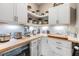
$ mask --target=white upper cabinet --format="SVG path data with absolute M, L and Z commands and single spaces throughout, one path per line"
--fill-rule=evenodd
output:
M 0 22 L 2 22 L 14 24 L 26 24 L 27 20 L 27 4 L 23 3 L 0 3 Z
M 49 11 L 49 18 L 48 16 L 49 19 L 48 20 L 49 24 L 56 24 L 57 18 L 57 8 L 50 8 Z
M 27 4 L 25 3 L 18 3 L 16 9 L 17 7 L 17 11 L 18 23 L 21 24 L 26 24 L 27 20 Z
M 59 6 L 58 7 L 59 11 L 58 12 L 58 16 L 59 24 L 69 24 L 70 22 L 70 9 L 68 5 L 69 4 L 64 4 Z
M 75 8 L 72 7 L 71 4 L 63 4 L 55 7 L 53 7 L 49 9 L 49 17 L 48 21 L 50 25 L 61 24 L 70 24 L 70 22 L 74 22 L 75 18 L 74 20 L 75 16 L 74 18 L 75 13 L 74 15 L 75 11 Z M 74 5 L 74 4 L 73 3 L 73 5 Z
M 8 22 L 6 23 L 11 22 L 13 21 L 13 4 L 11 3 L 0 3 L 0 22 Z

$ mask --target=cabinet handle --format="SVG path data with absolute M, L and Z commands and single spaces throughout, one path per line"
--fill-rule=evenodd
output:
M 14 21 L 18 21 L 18 16 L 14 16 Z
M 48 44 L 48 39 L 47 42 Z
M 60 47 L 56 47 L 58 49 L 62 49 Z
M 39 54 L 39 46 L 37 44 L 37 57 Z
M 60 44 L 61 44 L 63 43 L 57 42 L 55 43 Z
M 59 20 L 56 20 L 56 23 L 59 24 Z
M 38 40 L 37 47 L 37 56 L 39 56 L 40 50 L 40 40 Z

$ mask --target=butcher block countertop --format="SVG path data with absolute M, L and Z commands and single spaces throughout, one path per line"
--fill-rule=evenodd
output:
M 10 41 L 4 43 L 0 43 L 0 53 L 4 52 L 10 49 L 15 48 L 26 43 L 26 44 L 35 39 L 41 37 L 41 35 L 33 35 L 35 36 L 28 37 L 24 37 L 21 39 L 10 39 Z
M 70 41 L 74 43 L 79 43 L 79 39 L 66 35 L 54 34 L 48 34 L 48 37 L 53 38 L 57 38 Z
M 10 41 L 4 43 L 0 43 L 0 53 L 2 53 L 14 48 L 18 48 L 16 47 L 23 45 L 24 44 L 31 43 L 29 42 L 37 38 L 44 36 L 44 34 L 42 35 L 43 34 L 39 34 L 29 37 L 24 37 L 21 39 L 12 39 L 14 38 L 10 39 Z M 53 34 L 49 34 L 46 36 L 53 38 L 60 38 L 64 40 L 64 39 L 67 40 L 68 40 L 74 43 L 79 43 L 79 40 L 75 38 L 65 35 Z

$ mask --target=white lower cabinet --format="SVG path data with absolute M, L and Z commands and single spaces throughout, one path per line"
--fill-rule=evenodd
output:
M 37 47 L 32 47 L 30 48 L 31 50 L 31 56 L 37 56 Z
M 42 37 L 36 39 L 32 41 L 31 42 L 30 46 L 31 56 L 47 56 L 48 44 L 47 45 L 48 40 L 47 37 L 42 36 Z
M 40 56 L 41 54 L 40 49 L 41 51 L 41 38 L 36 38 L 38 39 L 33 39 L 35 40 L 31 41 L 30 46 L 30 52 L 31 56 Z
M 72 54 L 72 42 L 62 39 L 52 38 L 50 38 L 46 36 L 42 36 L 42 37 L 35 39 L 32 41 L 31 42 L 30 46 L 31 56 L 71 56 Z
M 30 52 L 31 56 L 37 56 L 37 39 L 36 39 L 32 41 L 31 40 L 30 47 Z
M 55 54 L 52 55 L 64 56 L 71 56 L 72 55 L 71 50 L 72 49 L 68 49 L 60 46 L 51 45 L 53 46 L 51 51 Z M 51 52 L 50 51 L 50 53 L 51 53 Z
M 47 56 L 58 56 L 58 55 L 54 50 L 53 52 L 50 48 L 47 52 Z
M 52 44 L 54 45 L 61 46 L 66 48 L 70 48 L 68 49 L 72 48 L 72 42 L 68 41 L 68 40 L 56 38 L 48 38 L 48 44 L 52 47 L 53 47 Z
M 38 56 L 41 56 L 42 55 L 41 50 L 42 50 L 41 47 L 41 38 L 42 37 L 38 38 L 38 45 L 37 50 L 38 48 Z
M 41 43 L 41 53 L 43 56 L 47 56 L 47 52 L 49 48 L 48 47 L 48 43 L 47 45 L 48 39 L 45 35 L 43 38 L 42 36 Z
M 72 54 L 72 42 L 60 39 L 59 38 L 57 42 L 57 38 L 48 38 L 48 47 L 49 49 L 47 53 L 49 56 L 71 56 Z

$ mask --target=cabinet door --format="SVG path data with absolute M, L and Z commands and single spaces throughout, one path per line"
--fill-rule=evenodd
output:
M 41 45 L 41 38 L 38 38 L 36 39 L 30 42 L 32 43 L 30 44 L 31 50 L 31 55 L 34 56 L 38 56 L 42 55 L 41 50 L 42 50 Z
M 48 40 L 47 42 L 47 37 L 42 37 L 41 46 L 41 51 L 42 55 L 47 56 L 48 44 L 47 45 Z
M 41 52 L 42 48 L 41 50 L 41 38 L 38 38 L 37 50 L 37 55 L 40 56 L 41 56 L 42 53 Z
M 30 45 L 31 47 L 36 46 L 37 46 L 37 39 L 36 39 L 32 41 L 31 41 Z
M 30 48 L 31 50 L 31 56 L 37 56 L 37 47 L 35 46 Z
M 77 16 L 76 21 L 77 19 L 76 23 L 76 26 L 79 30 L 79 4 L 77 4 L 77 10 L 76 14 L 77 12 L 76 18 Z
M 48 21 L 50 25 L 52 25 L 56 24 L 57 19 L 58 21 L 57 16 L 57 7 L 52 7 L 54 8 L 50 8 L 49 11 L 49 20 Z
M 25 3 L 18 3 L 17 6 L 17 11 L 18 23 L 21 24 L 26 24 L 27 20 L 27 4 Z
M 54 48 L 52 49 L 51 47 L 47 47 L 49 48 L 47 51 L 47 56 L 60 56 L 58 53 L 57 54 Z
M 60 46 L 70 49 L 72 48 L 72 42 L 68 41 L 63 39 L 64 40 L 57 38 L 48 38 L 49 40 L 48 39 L 48 43 L 52 48 L 52 45 Z
M 0 22 L 5 22 L 9 23 L 13 21 L 13 3 L 0 3 Z
M 59 12 L 58 10 L 59 15 L 58 13 L 59 24 L 69 24 L 70 22 L 70 6 L 68 4 L 64 4 L 59 6 L 58 7 Z

